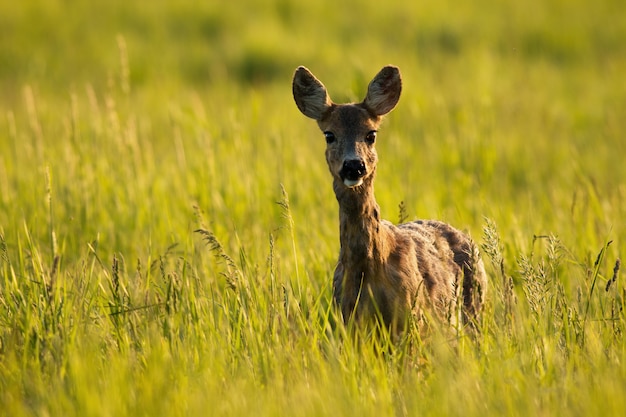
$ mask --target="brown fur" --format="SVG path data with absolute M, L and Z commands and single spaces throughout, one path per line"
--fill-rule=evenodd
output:
M 293 93 L 297 105 L 303 114 L 316 120 L 320 128 L 327 136 L 326 159 L 333 178 L 333 187 L 339 204 L 341 249 L 333 280 L 334 296 L 340 307 L 345 320 L 381 315 L 385 324 L 395 331 L 402 329 L 411 313 L 419 316 L 426 310 L 432 311 L 438 317 L 454 322 L 457 299 L 462 284 L 463 307 L 462 314 L 464 323 L 475 323 L 481 311 L 487 286 L 487 278 L 475 244 L 469 237 L 446 223 L 435 221 L 417 221 L 396 226 L 380 218 L 380 210 L 374 196 L 374 180 L 378 158 L 371 134 L 377 131 L 383 116 L 395 107 L 401 92 L 400 72 L 396 67 L 388 66 L 382 69 L 370 83 L 365 101 L 355 104 L 334 104 L 322 83 L 306 68 L 300 67 L 296 70 L 293 81 Z

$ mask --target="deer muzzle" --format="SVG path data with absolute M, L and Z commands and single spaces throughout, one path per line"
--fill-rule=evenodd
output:
M 355 187 L 359 185 L 363 182 L 363 178 L 366 174 L 367 170 L 364 161 L 361 159 L 352 159 L 344 161 L 344 162 L 339 174 L 344 184 L 348 187 Z

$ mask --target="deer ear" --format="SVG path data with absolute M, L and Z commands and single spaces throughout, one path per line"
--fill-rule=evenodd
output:
M 321 120 L 325 112 L 332 106 L 332 102 L 324 85 L 306 68 L 301 66 L 296 69 L 293 80 L 292 87 L 294 99 L 300 111 L 305 115 L 316 120 Z
M 399 69 L 394 66 L 385 66 L 374 78 L 369 85 L 367 95 L 363 103 L 371 112 L 378 116 L 384 115 L 391 111 L 396 105 L 399 99 L 402 87 L 402 83 Z

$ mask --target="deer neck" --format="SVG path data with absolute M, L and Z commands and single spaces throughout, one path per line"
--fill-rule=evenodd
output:
M 340 220 L 340 236 L 341 248 L 340 259 L 344 266 L 355 273 L 368 275 L 367 271 L 377 270 L 389 255 L 388 232 L 387 228 L 382 222 L 380 216 L 380 209 L 375 200 L 373 182 L 374 174 L 365 179 L 362 185 L 354 188 L 346 188 L 339 179 L 334 179 L 334 190 L 339 204 Z

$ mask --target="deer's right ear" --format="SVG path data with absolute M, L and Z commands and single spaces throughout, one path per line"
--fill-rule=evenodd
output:
M 376 116 L 383 116 L 392 110 L 398 102 L 402 88 L 402 84 L 400 72 L 398 68 L 394 66 L 386 66 L 378 73 L 370 83 L 368 87 L 368 92 L 366 97 L 364 103 Z
M 292 87 L 294 99 L 300 111 L 305 115 L 316 120 L 321 120 L 326 111 L 332 106 L 332 102 L 324 85 L 306 68 L 301 66 L 296 69 L 293 80 Z

